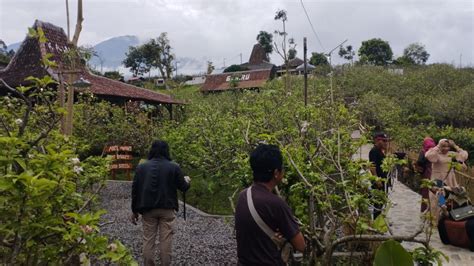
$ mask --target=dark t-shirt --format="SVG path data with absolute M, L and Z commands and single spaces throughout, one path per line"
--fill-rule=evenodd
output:
M 260 228 L 254 220 L 250 213 L 247 202 L 246 189 L 240 193 L 236 208 L 235 219 L 235 224 L 237 243 L 237 251 L 239 264 L 244 265 L 285 265 L 281 259 L 281 255 L 275 244 Z M 288 240 L 290 240 L 299 233 L 299 228 L 290 208 L 281 198 L 267 190 L 265 186 L 261 184 L 254 184 L 252 187 L 252 197 L 255 208 L 262 219 L 273 231 L 279 232 Z
M 369 161 L 373 163 L 375 165 L 376 169 L 376 173 L 378 177 L 383 178 L 387 178 L 387 173 L 383 171 L 381 167 L 382 163 L 385 158 L 385 156 L 381 149 L 380 149 L 375 146 L 370 150 L 369 155 Z

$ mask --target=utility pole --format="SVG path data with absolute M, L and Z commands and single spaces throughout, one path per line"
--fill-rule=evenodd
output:
M 240 53 L 240 64 L 242 64 L 242 53 Z
M 462 52 L 460 55 L 460 60 L 459 67 L 461 70 L 462 66 Z
M 305 36 L 303 42 L 304 50 L 304 102 L 305 108 L 307 105 L 307 69 L 307 39 Z
M 223 58 L 223 63 L 224 69 L 226 66 L 225 62 L 226 58 Z
M 178 61 L 175 61 L 175 75 L 178 76 Z

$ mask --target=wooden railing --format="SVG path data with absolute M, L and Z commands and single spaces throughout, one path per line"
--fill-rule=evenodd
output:
M 455 170 L 456 178 L 456 179 L 460 186 L 464 186 L 466 189 L 471 200 L 472 201 L 474 201 L 474 177 L 464 172 L 456 171 Z

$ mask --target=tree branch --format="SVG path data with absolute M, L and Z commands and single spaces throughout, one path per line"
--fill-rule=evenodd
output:
M 77 20 L 76 25 L 76 26 L 72 42 L 77 48 L 79 36 L 81 32 L 82 28 L 82 23 L 84 20 L 83 15 L 82 0 L 78 0 Z
M 6 88 L 9 91 L 23 100 L 27 106 L 27 108 L 23 117 L 22 123 L 19 130 L 19 136 L 21 136 L 23 135 L 28 122 L 30 113 L 32 110 L 32 104 L 30 100 L 23 94 L 18 91 L 18 90 L 13 88 L 6 83 L 3 79 L 0 79 L 0 81 Z

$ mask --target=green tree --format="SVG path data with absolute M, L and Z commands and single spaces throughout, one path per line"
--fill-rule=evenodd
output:
M 209 75 L 212 74 L 213 70 L 214 72 L 215 67 L 216 66 L 214 66 L 212 61 L 207 61 L 207 69 L 206 73 Z
M 292 60 L 292 59 L 296 58 L 297 50 L 294 48 L 292 48 L 288 50 L 288 60 Z
M 134 47 L 130 46 L 129 49 L 130 50 L 126 53 L 126 57 L 123 62 L 124 66 L 130 69 L 133 75 L 136 76 L 142 75 L 149 72 L 150 71 L 150 67 L 149 65 L 144 54 L 143 47 L 141 46 Z
M 338 53 L 340 57 L 345 59 L 351 62 L 352 63 L 355 55 L 355 51 L 353 49 L 352 45 L 348 45 L 345 47 L 341 46 Z
M 172 48 L 166 32 L 162 32 L 158 38 L 152 39 L 148 42 L 143 45 L 143 50 L 146 63 L 150 68 L 158 69 L 160 73 L 162 78 L 166 79 L 170 79 L 173 71 L 175 70 L 174 65 L 175 55 L 171 52 Z
M 267 61 L 270 61 L 270 57 L 269 56 L 273 51 L 273 36 L 272 34 L 265 31 L 260 31 L 256 38 L 259 44 L 262 45 L 263 48 L 266 54 Z
M 0 65 L 8 65 L 15 52 L 12 50 L 8 51 L 7 48 L 7 47 L 4 41 L 0 39 Z
M 111 79 L 118 80 L 123 80 L 124 78 L 124 76 L 118 71 L 108 71 L 104 73 L 103 76 Z
M 232 65 L 228 67 L 223 71 L 224 73 L 233 72 L 244 71 L 249 70 L 248 68 L 240 66 L 241 65 L 234 65 L 236 64 Z
M 363 41 L 359 50 L 358 49 L 358 54 L 360 58 L 360 62 L 364 64 L 383 65 L 390 64 L 393 56 L 393 53 L 390 46 L 388 42 L 383 40 L 379 38 L 374 38 L 366 41 Z
M 310 59 L 309 63 L 315 66 L 328 66 L 329 64 L 329 63 L 326 56 L 322 53 L 313 52 Z
M 403 56 L 413 62 L 413 63 L 418 65 L 425 64 L 428 59 L 430 55 L 426 50 L 424 45 L 423 45 L 419 43 L 413 43 L 409 45 L 404 49 Z

